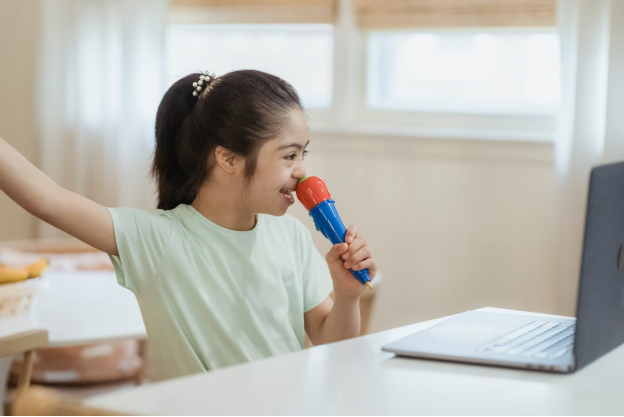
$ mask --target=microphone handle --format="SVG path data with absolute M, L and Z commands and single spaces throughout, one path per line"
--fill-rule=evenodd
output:
M 316 229 L 322 233 L 334 245 L 340 243 L 345 243 L 346 228 L 339 215 L 336 209 L 334 199 L 328 199 L 316 205 L 309 213 L 316 225 Z M 363 285 L 371 281 L 367 269 L 355 271 L 350 269 L 355 278 Z

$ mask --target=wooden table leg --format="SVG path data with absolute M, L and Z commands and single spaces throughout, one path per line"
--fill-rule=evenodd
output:
M 6 394 L 7 385 L 7 381 L 9 378 L 9 374 L 11 367 L 12 358 L 0 358 L 0 416 L 4 416 L 4 398 Z
M 28 350 L 30 351 L 24 352 L 24 356 L 21 368 L 17 389 L 15 394 L 15 398 L 19 397 L 29 386 L 30 384 L 34 362 L 34 350 Z
M 134 382 L 138 385 L 142 385 L 144 381 L 145 377 L 145 372 L 146 372 L 145 368 L 147 363 L 148 358 L 147 357 L 148 339 L 139 339 L 138 342 L 138 353 L 141 360 L 141 366 L 139 371 Z

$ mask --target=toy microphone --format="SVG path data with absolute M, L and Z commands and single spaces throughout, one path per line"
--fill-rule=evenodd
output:
M 317 230 L 321 232 L 332 244 L 345 243 L 346 228 L 339 215 L 335 206 L 335 202 L 331 197 L 326 185 L 323 180 L 315 176 L 308 176 L 299 180 L 296 189 L 296 196 L 308 211 L 314 222 Z M 350 271 L 358 281 L 372 290 L 368 269 L 356 271 L 352 269 Z

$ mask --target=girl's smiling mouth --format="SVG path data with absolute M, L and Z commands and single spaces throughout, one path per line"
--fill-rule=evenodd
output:
M 292 194 L 293 190 L 286 188 L 282 188 L 279 192 L 288 203 L 289 201 L 289 204 L 293 204 L 294 202 L 294 198 Z

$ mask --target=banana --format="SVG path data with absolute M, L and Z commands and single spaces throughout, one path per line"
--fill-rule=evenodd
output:
M 28 274 L 28 278 L 33 278 L 40 277 L 42 272 L 48 267 L 49 263 L 48 259 L 43 258 L 23 268 L 24 269 L 25 269 Z
M 0 266 L 0 284 L 12 283 L 14 282 L 23 281 L 29 278 L 28 271 L 24 268 L 17 268 L 5 266 Z

